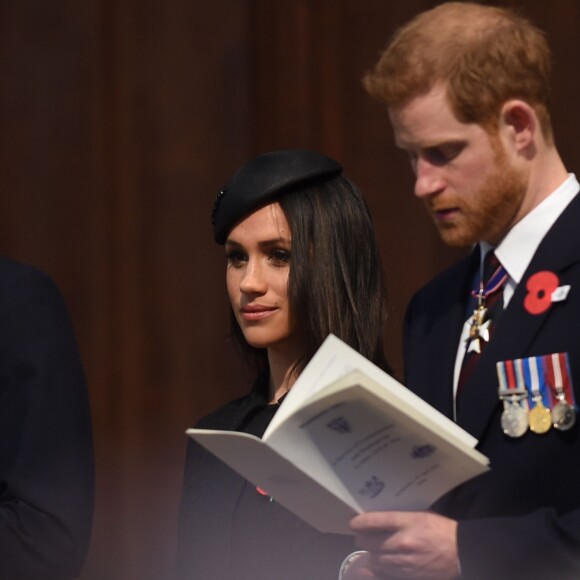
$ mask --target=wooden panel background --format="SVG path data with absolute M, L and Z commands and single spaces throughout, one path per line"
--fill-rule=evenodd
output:
M 227 304 L 223 285 L 223 252 L 212 243 L 209 216 L 214 196 L 231 173 L 251 155 L 278 147 L 301 146 L 319 149 L 342 160 L 348 175 L 362 186 L 375 216 L 388 277 L 391 314 L 387 331 L 390 359 L 400 372 L 400 321 L 410 293 L 461 253 L 444 248 L 411 192 L 411 176 L 404 156 L 395 150 L 384 109 L 366 96 L 359 81 L 395 28 L 414 14 L 439 2 L 368 0 L 167 0 L 158 3 L 151 0 L 2 0 L 0 7 L 0 185 L 0 253 L 43 267 L 54 277 L 64 292 L 76 327 L 90 385 L 97 459 L 97 498 L 93 540 L 83 580 L 148 580 L 168 578 L 172 559 L 185 444 L 184 429 L 216 406 L 247 391 L 249 378 L 227 345 Z M 556 135 L 566 161 L 574 170 L 580 119 L 576 111 L 579 78 L 575 66 L 579 49 L 580 6 L 573 0 L 497 2 L 521 7 L 550 34 L 555 55 L 554 108 Z

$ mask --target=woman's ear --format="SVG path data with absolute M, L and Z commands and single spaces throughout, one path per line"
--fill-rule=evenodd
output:
M 512 142 L 517 151 L 521 151 L 527 148 L 534 142 L 539 126 L 539 122 L 536 114 L 533 108 L 523 100 L 512 99 L 506 102 L 501 109 L 500 120 L 500 125 L 507 133 L 508 137 Z

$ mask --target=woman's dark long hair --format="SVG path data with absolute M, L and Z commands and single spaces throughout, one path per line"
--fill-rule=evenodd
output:
M 282 192 L 271 201 L 278 201 L 288 221 L 292 235 L 291 256 L 289 279 L 289 299 L 292 322 L 304 345 L 304 356 L 297 364 L 300 371 L 308 363 L 328 334 L 332 333 L 383 369 L 388 369 L 385 357 L 383 340 L 386 316 L 384 276 L 373 223 L 369 210 L 357 186 L 345 177 L 339 175 L 330 180 L 301 189 Z M 244 354 L 252 357 L 260 370 L 267 366 L 267 350 L 253 348 L 246 341 L 232 312 L 232 336 Z

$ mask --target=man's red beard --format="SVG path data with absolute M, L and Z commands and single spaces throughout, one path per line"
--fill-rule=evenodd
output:
M 454 204 L 461 210 L 457 220 L 444 221 L 434 220 L 444 242 L 451 246 L 467 246 L 483 240 L 497 245 L 514 224 L 527 189 L 527 178 L 513 166 L 509 162 L 502 144 L 498 138 L 490 137 L 495 154 L 494 165 L 494 171 L 486 180 L 475 194 L 471 194 L 468 199 L 460 198 Z M 431 216 L 433 213 L 428 199 L 426 203 Z

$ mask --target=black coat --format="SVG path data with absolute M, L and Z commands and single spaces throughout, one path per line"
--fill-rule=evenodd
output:
M 491 459 L 491 471 L 465 484 L 446 496 L 435 506 L 438 511 L 459 520 L 457 545 L 465 580 L 523 578 L 527 580 L 553 578 L 563 580 L 580 578 L 580 416 L 575 427 L 566 433 L 553 429 L 543 435 L 528 432 L 517 440 L 504 435 L 500 426 L 501 404 L 498 397 L 497 361 L 565 352 L 569 354 L 576 401 L 580 403 L 580 194 L 570 203 L 543 240 L 502 316 L 492 340 L 485 349 L 474 373 L 464 387 L 458 405 L 458 423 L 479 440 L 478 448 Z M 436 278 L 416 295 L 408 309 L 405 325 L 405 365 L 407 385 L 425 400 L 448 416 L 452 417 L 452 398 L 453 370 L 459 337 L 466 313 L 466 301 L 479 258 L 478 251 Z M 566 301 L 552 304 L 544 314 L 532 315 L 524 307 L 527 281 L 535 272 L 549 270 L 559 277 L 560 285 L 571 285 Z
M 93 453 L 90 415 L 85 379 L 71 324 L 59 291 L 48 276 L 29 266 L 0 258 L 0 577 L 9 580 L 70 580 L 79 574 L 86 555 L 89 540 L 93 503 Z
M 336 580 L 341 562 L 354 548 L 352 538 L 348 536 L 320 533 L 276 502 L 258 493 L 255 487 L 191 439 L 188 446 L 180 515 L 177 561 L 175 578 L 182 580 Z M 260 437 L 273 414 L 273 407 L 266 404 L 267 377 L 261 377 L 249 395 L 230 403 L 199 422 L 197 428 L 248 431 Z M 259 422 L 251 421 L 257 416 L 261 418 Z

